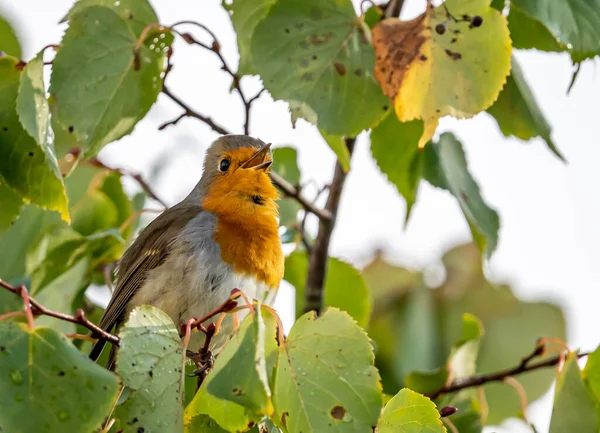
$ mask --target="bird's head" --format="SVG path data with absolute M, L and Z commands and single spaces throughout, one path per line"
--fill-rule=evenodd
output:
M 277 206 L 275 202 L 278 198 L 278 194 L 268 175 L 269 169 L 273 161 L 270 146 L 258 139 L 243 135 L 226 135 L 218 139 L 208 148 L 204 164 L 204 169 L 200 184 L 201 206 L 206 210 L 212 212 L 221 218 L 237 221 L 252 220 L 265 216 L 277 217 Z

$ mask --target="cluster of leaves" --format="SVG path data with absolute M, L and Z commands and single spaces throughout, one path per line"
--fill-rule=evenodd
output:
M 518 365 L 522 357 L 531 351 L 536 340 L 541 337 L 555 337 L 563 340 L 566 336 L 565 323 L 561 310 L 553 304 L 542 302 L 524 302 L 517 299 L 508 285 L 496 285 L 487 281 L 483 273 L 481 258 L 474 245 L 468 244 L 447 251 L 442 260 L 446 277 L 444 283 L 432 289 L 426 286 L 424 274 L 390 264 L 381 257 L 375 258 L 362 272 L 370 288 L 373 299 L 373 312 L 367 330 L 375 345 L 376 363 L 382 377 L 384 392 L 392 394 L 404 386 L 423 393 L 434 392 L 446 383 L 450 371 L 457 371 L 459 365 L 450 366 L 448 359 L 453 352 L 457 341 L 465 342 L 462 318 L 466 313 L 476 315 L 487 332 L 478 334 L 477 347 L 470 358 L 471 365 L 465 375 L 497 371 L 508 366 Z M 470 393 L 467 398 L 439 401 L 464 409 L 452 418 L 458 427 L 463 416 L 473 422 L 472 427 L 459 428 L 459 432 L 478 432 L 483 424 L 495 425 L 509 417 L 517 416 L 522 409 L 513 389 L 504 384 L 492 383 L 484 385 L 485 399 L 478 393 Z M 529 401 L 534 401 L 547 391 L 555 376 L 552 371 L 538 370 L 519 377 Z M 487 413 L 480 413 L 485 405 Z
M 300 245 L 300 204 L 289 198 L 279 202 L 285 242 L 295 249 L 287 258 L 285 279 L 297 289 L 297 321 L 286 340 L 278 337 L 275 318 L 259 309 L 247 317 L 221 354 L 198 393 L 183 380 L 186 367 L 177 329 L 165 314 L 149 306 L 136 309 L 120 332 L 121 346 L 115 374 L 104 370 L 84 357 L 90 343 L 72 344 L 64 335 L 83 331 L 71 323 L 40 317 L 34 329 L 19 319 L 0 323 L 0 382 L 5 410 L 0 413 L 0 429 L 12 431 L 93 431 L 107 418 L 116 420 L 111 429 L 127 432 L 310 431 L 394 431 L 427 428 L 438 433 L 445 431 L 436 406 L 453 405 L 461 411 L 452 419 L 462 432 L 474 432 L 519 412 L 518 400 L 503 385 L 485 385 L 489 416 L 485 417 L 481 396 L 469 390 L 431 401 L 417 392 L 428 393 L 448 380 L 515 364 L 539 336 L 565 337 L 561 312 L 550 304 L 518 302 L 508 287 L 496 287 L 483 278 L 479 254 L 467 248 L 446 255 L 447 282 L 432 291 L 424 287 L 422 275 L 376 261 L 362 273 L 339 259 L 329 257 L 324 303 L 331 308 L 317 320 L 311 314 L 301 315 L 309 255 Z M 540 136 L 557 155 L 548 125 L 510 48 L 569 52 L 576 64 L 599 53 L 600 8 L 586 7 L 590 0 L 570 0 L 542 6 L 530 0 L 511 0 L 508 16 L 501 14 L 504 1 L 450 0 L 409 22 L 384 17 L 376 5 L 358 17 L 350 0 L 236 0 L 225 5 L 237 33 L 240 56 L 238 75 L 259 75 L 269 94 L 288 103 L 294 123 L 299 117 L 316 125 L 345 170 L 350 170 L 350 153 L 343 140 L 370 129 L 371 152 L 379 167 L 407 201 L 407 220 L 422 179 L 456 196 L 480 250 L 491 256 L 498 242 L 499 217 L 484 201 L 468 168 L 462 144 L 449 132 L 433 139 L 439 118 L 447 114 L 464 119 L 487 109 L 505 135 L 527 140 Z M 69 26 L 53 57 L 49 84 L 44 82 L 45 49 L 25 64 L 16 36 L 6 21 L 0 24 L 0 96 L 0 279 L 28 285 L 38 302 L 64 313 L 83 306 L 95 318 L 102 312 L 84 296 L 91 283 L 105 284 L 105 270 L 115 263 L 132 238 L 146 197 L 144 193 L 131 197 L 124 193 L 120 171 L 104 168 L 94 157 L 104 146 L 132 132 L 157 99 L 167 70 L 166 51 L 175 41 L 168 27 L 151 26 L 160 21 L 147 0 L 78 0 L 65 17 Z M 583 432 L 597 431 L 598 357 L 595 353 L 582 374 L 571 356 L 560 373 L 552 425 L 558 433 L 568 424 Z M 294 148 L 277 147 L 273 169 L 297 186 L 302 182 Z M 530 401 L 548 389 L 553 374 L 540 371 L 523 376 L 523 385 Z M 21 309 L 22 301 L 11 293 L 0 290 L 0 314 Z

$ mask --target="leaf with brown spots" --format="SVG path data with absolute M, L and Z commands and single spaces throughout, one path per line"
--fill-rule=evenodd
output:
M 402 21 L 396 18 L 387 18 L 374 27 L 372 33 L 376 54 L 375 76 L 385 93 L 393 99 L 398 119 L 403 122 L 419 119 L 424 120 L 424 131 L 418 146 L 423 147 L 435 133 L 439 118 L 448 115 L 458 118 L 468 118 L 491 106 L 498 96 L 510 71 L 511 42 L 506 19 L 498 10 L 489 7 L 489 0 L 448 0 L 442 6 L 428 8 L 425 13 L 411 21 Z
M 374 366 L 374 357 L 368 336 L 347 313 L 330 307 L 317 319 L 313 312 L 305 314 L 296 321 L 284 345 L 279 348 L 278 359 L 272 386 L 275 415 L 272 419 L 277 420 L 287 433 L 314 432 L 367 432 L 376 424 L 381 411 L 382 397 L 379 374 Z
M 185 360 L 178 331 L 168 315 L 155 307 L 144 305 L 135 308 L 129 315 L 128 319 L 119 332 L 120 346 L 117 353 L 116 372 L 121 376 L 124 389 L 123 395 L 127 395 L 126 400 L 115 407 L 114 416 L 120 420 L 123 433 L 131 433 L 165 431 L 176 433 L 183 433 L 183 375 L 182 370 Z
M 350 0 L 278 0 L 270 9 L 267 15 L 255 28 L 250 45 L 253 66 L 260 75 L 266 88 L 275 99 L 280 99 L 289 103 L 293 121 L 298 118 L 302 118 L 314 124 L 329 135 L 352 136 L 376 125 L 388 111 L 381 109 L 389 103 L 373 76 L 375 60 L 374 48 L 366 41 L 363 17 L 358 17 Z
M 92 362 L 83 354 L 63 335 L 56 331 L 46 327 L 28 328 L 26 324 L 0 322 L 0 390 L 0 426 L 3 432 L 79 432 L 86 433 L 95 432 L 115 403 L 119 394 L 119 379 L 115 374 Z

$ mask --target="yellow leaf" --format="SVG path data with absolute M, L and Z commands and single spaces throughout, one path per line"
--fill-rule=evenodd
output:
M 424 120 L 424 132 L 418 146 L 423 147 L 435 133 L 439 118 L 448 115 L 458 118 L 468 118 L 490 107 L 497 98 L 510 71 L 510 60 L 512 48 L 506 17 L 490 6 L 490 0 L 449 0 L 437 7 L 429 7 L 425 13 L 410 21 L 401 21 L 396 18 L 390 18 L 382 21 L 372 29 L 377 62 L 375 76 L 386 94 L 394 99 L 395 110 L 399 120 L 404 122 L 419 119 Z

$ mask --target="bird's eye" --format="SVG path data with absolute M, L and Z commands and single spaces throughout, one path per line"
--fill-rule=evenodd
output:
M 226 159 L 222 159 L 224 160 L 221 160 L 219 166 L 219 170 L 222 172 L 226 172 L 230 166 L 230 161 Z

